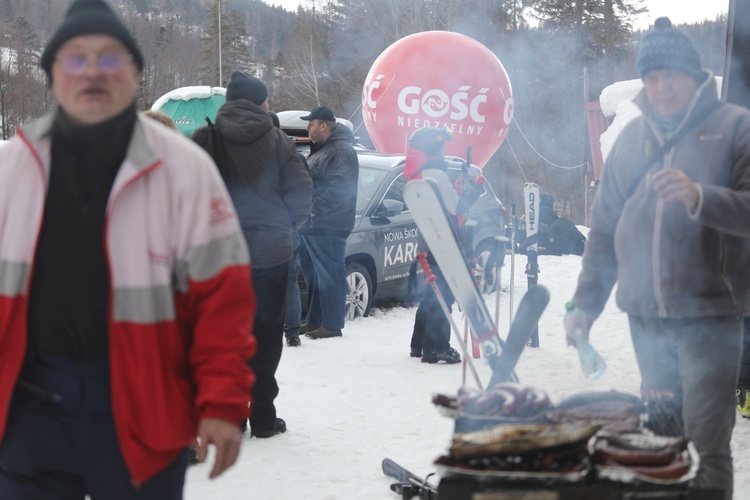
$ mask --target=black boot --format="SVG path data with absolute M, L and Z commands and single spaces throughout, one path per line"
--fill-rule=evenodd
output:
M 271 427 L 267 428 L 251 428 L 251 436 L 259 438 L 267 438 L 283 433 L 287 430 L 286 425 L 284 420 L 280 418 L 276 418 L 275 423 Z
M 429 352 L 423 352 L 421 360 L 424 363 L 428 363 L 433 364 L 442 361 L 446 362 L 448 364 L 460 363 L 460 355 L 456 350 L 450 347 L 444 348 Z

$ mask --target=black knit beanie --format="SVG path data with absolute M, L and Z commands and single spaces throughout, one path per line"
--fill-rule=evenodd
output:
M 234 70 L 231 74 L 227 85 L 226 96 L 226 101 L 231 101 L 239 99 L 246 99 L 251 101 L 257 105 L 261 105 L 268 97 L 268 92 L 264 83 L 259 79 L 249 74 L 239 70 Z
M 654 28 L 645 34 L 641 43 L 637 58 L 636 65 L 642 79 L 649 72 L 653 70 L 670 69 L 679 71 L 700 81 L 705 78 L 699 55 L 686 35 L 673 28 L 670 20 L 666 17 L 662 17 L 655 20 Z
M 40 65 L 51 79 L 51 69 L 56 53 L 63 44 L 70 39 L 82 35 L 101 34 L 111 36 L 119 40 L 131 54 L 139 68 L 142 72 L 144 66 L 142 54 L 136 41 L 121 19 L 104 0 L 75 0 L 67 10 L 61 24 L 47 44 L 41 56 Z

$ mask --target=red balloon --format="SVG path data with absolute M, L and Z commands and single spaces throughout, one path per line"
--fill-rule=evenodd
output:
M 362 93 L 362 109 L 365 126 L 377 149 L 388 153 L 405 154 L 409 137 L 414 130 L 425 127 L 449 128 L 454 138 L 446 144 L 446 154 L 466 158 L 467 148 L 473 146 L 472 163 L 483 167 L 499 147 L 507 135 L 512 116 L 513 102 L 510 82 L 502 63 L 489 49 L 470 37 L 453 32 L 429 31 L 411 35 L 401 39 L 390 46 L 376 59 L 367 76 Z

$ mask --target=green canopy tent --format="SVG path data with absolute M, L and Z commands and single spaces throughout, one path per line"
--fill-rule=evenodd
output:
M 160 111 L 171 117 L 179 131 L 189 138 L 196 129 L 206 125 L 206 118 L 214 120 L 218 110 L 225 102 L 226 89 L 222 87 L 200 86 L 191 86 L 174 89 L 156 100 L 151 109 Z

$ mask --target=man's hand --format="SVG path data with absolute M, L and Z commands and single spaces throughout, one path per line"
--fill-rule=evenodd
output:
M 241 442 L 241 434 L 239 426 L 225 420 L 214 418 L 207 418 L 200 421 L 198 432 L 198 436 L 200 443 L 198 454 L 201 462 L 205 460 L 209 443 L 213 444 L 216 449 L 216 460 L 209 476 L 210 480 L 216 478 L 235 463 L 239 454 Z
M 693 210 L 696 208 L 699 200 L 699 188 L 683 171 L 675 169 L 667 168 L 659 171 L 652 176 L 653 185 L 655 190 L 660 197 L 668 201 L 681 201 L 688 209 Z
M 583 339 L 588 339 L 589 331 L 593 323 L 594 318 L 588 314 L 577 308 L 567 311 L 564 317 L 564 326 L 566 334 L 567 346 L 577 346 L 577 342 L 576 339 L 583 337 Z

